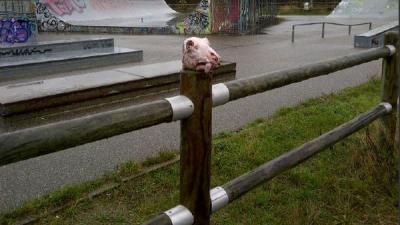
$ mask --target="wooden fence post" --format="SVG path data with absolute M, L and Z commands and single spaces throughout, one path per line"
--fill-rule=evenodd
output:
M 180 88 L 181 94 L 191 99 L 194 105 L 194 112 L 190 117 L 181 121 L 181 139 L 180 172 L 180 203 L 192 212 L 194 218 L 194 225 L 209 225 L 211 212 L 210 187 L 210 171 L 211 149 L 211 142 L 212 100 L 211 83 L 213 74 L 209 74 L 185 70 L 181 72 L 181 84 Z
M 399 50 L 396 46 L 396 53 L 391 56 L 387 57 L 383 59 L 382 72 L 382 78 L 383 82 L 382 87 L 381 101 L 390 103 L 395 110 L 397 108 L 398 88 L 399 90 L 398 82 L 399 76 L 398 72 L 397 63 L 399 52 Z M 389 157 L 393 156 L 395 149 L 395 141 L 397 117 L 395 111 L 392 113 L 382 117 L 381 121 L 380 140 L 380 146 L 387 151 Z M 390 45 L 397 46 L 398 38 L 398 34 L 391 32 L 385 35 L 385 44 Z

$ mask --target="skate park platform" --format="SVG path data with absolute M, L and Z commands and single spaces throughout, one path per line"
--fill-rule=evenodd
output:
M 181 60 L 167 62 L 118 68 L 114 69 L 90 73 L 38 80 L 22 83 L 15 83 L 0 87 L 0 115 L 5 116 L 20 113 L 24 113 L 56 106 L 63 106 L 73 103 L 77 103 L 92 100 L 89 104 L 93 107 L 95 105 L 104 105 L 108 102 L 118 101 L 126 101 L 126 99 L 136 99 L 141 96 L 158 95 L 159 93 L 174 92 L 178 90 L 180 80 Z M 213 82 L 216 83 L 234 79 L 236 72 L 236 63 L 223 62 L 220 67 L 213 72 Z
M 359 35 L 355 35 L 354 40 L 354 47 L 363 48 L 367 48 L 382 47 L 384 44 L 384 36 L 386 32 L 393 31 L 398 31 L 399 27 L 399 25 L 398 21 L 393 21 L 393 22 L 385 24 L 385 25 L 378 27 L 365 33 Z
M 114 46 L 114 39 L 110 38 L 93 38 L 84 40 L 61 40 L 35 43 L 30 45 L 14 46 L 4 48 L 0 48 L 0 55 L 1 59 L 0 66 L 0 82 L 10 80 L 14 80 L 46 74 L 58 73 L 104 66 L 142 61 L 144 51 L 126 48 L 119 48 Z

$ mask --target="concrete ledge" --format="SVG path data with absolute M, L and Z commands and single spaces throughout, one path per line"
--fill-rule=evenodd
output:
M 380 47 L 384 46 L 384 36 L 386 32 L 393 31 L 398 31 L 399 27 L 399 25 L 398 21 L 394 21 L 390 23 L 379 27 L 378 27 L 367 32 L 359 35 L 355 35 L 354 38 L 354 47 L 359 48 L 373 48 Z
M 102 66 L 116 65 L 125 63 L 142 61 L 143 57 L 143 51 L 125 48 L 118 48 L 114 47 L 114 39 L 110 38 L 94 38 L 83 40 L 68 40 L 45 42 L 39 42 L 34 44 L 23 46 L 16 46 L 4 48 L 0 48 L 0 82 L 10 80 L 15 80 L 23 78 L 29 78 L 46 74 L 51 74 L 91 68 Z
M 20 113 L 28 112 L 36 110 L 99 98 L 106 101 L 105 97 L 112 96 L 134 92 L 141 95 L 153 94 L 155 93 L 178 88 L 181 65 L 180 61 L 169 62 L 123 68 L 87 74 L 41 80 L 25 83 L 19 83 L 0 87 L 0 115 L 5 116 Z M 234 79 L 236 72 L 236 64 L 225 62 L 214 73 L 214 82 L 219 82 Z
M 51 74 L 78 70 L 98 67 L 116 65 L 126 63 L 139 62 L 143 60 L 143 50 L 136 50 L 121 48 L 116 48 L 112 52 L 92 53 L 77 52 L 72 52 L 69 54 L 65 54 L 42 58 L 27 60 L 16 61 L 12 63 L 0 63 L 0 81 L 15 80 L 40 76 L 44 74 Z
M 50 54 L 63 53 L 67 51 L 86 51 L 102 49 L 114 49 L 114 39 L 110 38 L 90 38 L 92 39 L 78 40 L 64 40 L 50 41 L 38 42 L 33 44 L 25 45 L 20 45 L 0 48 L 0 58 L 9 57 L 17 57 L 38 56 Z

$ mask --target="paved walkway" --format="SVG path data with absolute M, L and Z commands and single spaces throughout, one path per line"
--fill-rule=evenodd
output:
M 179 137 L 179 123 L 169 123 L 133 132 L 55 153 L 9 165 L 0 167 L 0 212 L 19 205 L 24 201 L 46 194 L 62 186 L 74 184 L 98 178 L 108 171 L 115 169 L 117 165 L 128 160 L 141 160 L 160 151 L 178 149 Z M 237 78 L 252 76 L 265 72 L 298 66 L 363 50 L 353 48 L 353 38 L 347 35 L 347 27 L 327 26 L 325 40 L 320 38 L 321 26 L 298 28 L 296 34 L 296 42 L 291 44 L 291 24 L 296 23 L 322 21 L 323 17 L 286 17 L 285 22 L 265 30 L 268 35 L 238 36 L 213 36 L 209 37 L 213 46 L 225 60 L 238 62 Z M 278 108 L 293 106 L 306 99 L 320 96 L 326 93 L 332 93 L 347 87 L 359 85 L 378 73 L 380 69 L 380 62 L 376 61 L 335 73 L 329 76 L 324 76 L 236 101 L 215 109 L 213 113 L 213 133 L 237 129 L 258 118 L 271 116 Z M 120 35 L 115 37 L 117 46 L 144 49 L 144 64 L 180 59 L 181 55 L 181 44 L 185 37 L 181 36 L 130 36 Z M 82 37 L 84 35 L 54 34 L 42 34 L 41 39 L 47 40 Z M 353 28 L 353 33 L 361 33 L 366 31 L 366 27 Z M 382 20 L 377 24 L 384 24 Z

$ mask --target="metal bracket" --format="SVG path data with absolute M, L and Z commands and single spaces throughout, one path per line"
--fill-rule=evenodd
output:
M 387 113 L 390 113 L 392 110 L 392 105 L 391 104 L 386 102 L 381 102 L 383 103 L 378 104 L 384 106 L 386 110 Z
M 217 84 L 212 86 L 212 96 L 213 106 L 217 106 L 222 105 L 228 102 L 229 102 L 230 97 L 229 90 L 225 84 L 221 83 Z
M 216 187 L 210 191 L 210 196 L 212 204 L 212 212 L 215 212 L 227 205 L 229 204 L 229 198 L 227 193 L 224 188 L 220 187 Z
M 186 96 L 181 95 L 177 96 L 176 96 L 169 98 L 164 99 L 169 102 L 171 106 L 173 112 L 173 116 L 172 121 L 175 121 L 187 118 L 188 117 L 192 114 L 194 110 L 194 106 L 192 101 L 188 98 Z
M 181 205 L 179 205 L 177 206 L 164 212 L 170 219 L 172 224 L 173 225 L 190 225 L 194 223 L 194 218 L 191 212 L 185 207 Z
M 385 47 L 389 49 L 390 51 L 390 56 L 394 55 L 396 52 L 396 47 L 392 45 L 386 45 Z

